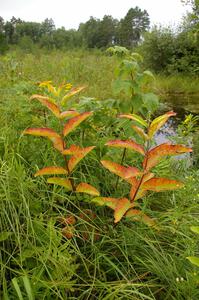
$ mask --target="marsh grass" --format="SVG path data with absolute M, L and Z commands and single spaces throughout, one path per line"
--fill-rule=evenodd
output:
M 186 188 L 173 192 L 151 194 L 143 199 L 142 208 L 150 216 L 157 219 L 158 229 L 151 228 L 141 223 L 123 221 L 114 227 L 110 210 L 103 207 L 95 207 L 88 198 L 80 196 L 76 199 L 73 194 L 65 192 L 62 188 L 50 187 L 44 179 L 35 179 L 33 175 L 37 169 L 49 164 L 63 161 L 50 147 L 45 139 L 23 137 L 22 132 L 26 127 L 43 126 L 45 120 L 43 114 L 38 114 L 40 107 L 29 101 L 29 96 L 38 91 L 37 82 L 48 79 L 59 82 L 64 79 L 76 84 L 88 84 L 88 89 L 83 96 L 91 96 L 101 99 L 112 98 L 111 85 L 115 59 L 96 53 L 78 51 L 73 53 L 67 52 L 41 53 L 24 55 L 17 53 L 1 58 L 1 64 L 3 71 L 0 76 L 1 87 L 0 102 L 0 213 L 0 283 L 0 298 L 7 300 L 22 299 L 47 299 L 113 300 L 117 299 L 126 300 L 199 300 L 198 284 L 194 272 L 198 273 L 197 268 L 191 265 L 185 257 L 197 255 L 198 243 L 197 236 L 190 231 L 190 226 L 198 225 L 199 197 L 198 191 L 199 173 L 195 167 L 185 168 L 177 168 L 174 163 L 168 162 L 169 176 L 184 179 Z M 116 177 L 101 167 L 99 160 L 107 153 L 100 138 L 105 142 L 117 133 L 115 125 L 113 129 L 107 129 L 101 138 L 97 128 L 86 129 L 85 139 L 80 138 L 79 131 L 71 135 L 69 143 L 78 143 L 83 145 L 96 144 L 97 148 L 80 165 L 74 174 L 79 180 L 88 182 L 101 190 L 103 194 L 119 197 L 127 193 L 127 186 L 119 180 L 118 191 L 115 190 Z M 61 233 L 62 227 L 58 220 L 70 214 L 74 215 L 77 220 L 74 237 L 68 241 Z M 84 209 L 91 209 L 96 215 L 95 219 L 89 218 Z M 120 160 L 120 153 L 112 152 L 115 161 Z M 126 163 L 132 162 L 135 158 L 128 153 Z M 47 125 L 56 125 L 50 116 L 47 120 Z M 166 175 L 163 167 L 159 171 Z M 87 218 L 81 218 L 81 214 Z

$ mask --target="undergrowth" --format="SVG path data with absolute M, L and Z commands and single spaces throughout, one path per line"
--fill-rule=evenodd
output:
M 1 286 L 0 298 L 6 299 L 92 299 L 153 300 L 197 300 L 199 296 L 198 283 L 194 274 L 199 270 L 186 259 L 190 256 L 198 256 L 198 238 L 189 228 L 198 224 L 199 194 L 198 190 L 199 178 L 198 165 L 183 166 L 186 159 L 163 161 L 158 170 L 160 174 L 183 180 L 185 185 L 181 190 L 147 195 L 143 201 L 143 210 L 158 221 L 159 229 L 155 229 L 140 222 L 131 222 L 125 220 L 114 226 L 111 211 L 104 207 L 97 207 L 88 200 L 83 202 L 67 195 L 63 188 L 49 186 L 43 178 L 34 178 L 33 174 L 43 166 L 56 161 L 62 163 L 61 159 L 48 145 L 47 140 L 22 138 L 22 131 L 28 127 L 41 127 L 46 121 L 49 126 L 56 126 L 52 118 L 45 116 L 40 105 L 30 102 L 29 97 L 38 91 L 37 82 L 46 79 L 56 79 L 58 83 L 64 79 L 79 84 L 88 84 L 88 89 L 75 102 L 84 110 L 95 110 L 92 119 L 84 129 L 85 133 L 75 132 L 70 136 L 70 144 L 76 143 L 82 146 L 97 145 L 96 149 L 81 162 L 74 175 L 82 181 L 87 181 L 101 190 L 104 196 L 113 195 L 117 197 L 128 192 L 128 188 L 125 183 L 119 181 L 118 192 L 114 189 L 116 177 L 101 166 L 100 161 L 108 152 L 105 142 L 124 134 L 115 118 L 117 111 L 114 100 L 105 101 L 103 106 L 100 101 L 84 97 L 90 95 L 99 99 L 113 98 L 111 90 L 111 82 L 113 78 L 113 65 L 115 58 L 81 52 L 64 56 L 60 53 L 48 54 L 37 57 L 37 65 L 33 55 L 26 55 L 22 61 L 17 55 L 1 58 L 1 66 L 4 76 L 1 75 L 0 116 L 0 231 L 0 282 Z M 63 236 L 60 220 L 71 215 L 77 219 L 72 239 Z M 133 154 L 128 153 L 126 159 L 130 163 L 136 159 Z M 115 161 L 120 160 L 120 154 L 116 150 L 112 154 Z M 93 119 L 98 126 L 93 126 Z M 40 113 L 37 118 L 35 112 Z M 102 120 L 99 115 L 104 115 Z

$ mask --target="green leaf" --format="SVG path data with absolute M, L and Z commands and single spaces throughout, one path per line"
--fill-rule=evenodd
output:
M 191 226 L 191 228 L 190 228 L 192 232 L 199 234 L 199 226 Z
M 28 298 L 28 300 L 34 300 L 34 297 L 32 289 L 29 278 L 26 276 L 24 276 L 22 277 L 24 285 Z
M 143 99 L 141 95 L 139 94 L 137 94 L 133 96 L 132 101 L 133 111 L 136 113 L 140 111 L 140 109 L 143 105 Z
M 133 60 L 143 62 L 143 58 L 139 53 L 135 52 L 133 52 L 132 54 L 131 52 L 131 57 Z
M 139 66 L 137 62 L 132 60 L 123 60 L 122 64 L 122 68 L 125 73 L 129 74 L 137 72 L 139 68 Z
M 23 300 L 24 299 L 22 295 L 20 287 L 17 281 L 17 278 L 16 277 L 12 279 L 12 282 L 17 294 L 19 300 Z
M 153 73 L 148 70 L 147 70 L 143 72 L 143 77 L 142 81 L 146 84 L 146 83 L 150 83 L 154 81 L 155 79 L 154 75 L 153 74 Z
M 125 92 L 126 94 L 130 94 L 132 90 L 133 87 L 132 82 L 131 80 L 126 80 L 118 79 L 114 81 L 113 86 L 113 90 L 115 94 L 120 94 L 118 93 Z
M 186 258 L 193 264 L 199 267 L 199 258 L 197 257 L 191 256 Z
M 157 96 L 155 94 L 151 93 L 146 93 L 148 94 L 144 94 L 142 95 L 143 103 L 144 107 L 146 107 L 148 111 L 152 112 L 152 113 L 156 111 L 159 105 L 159 100 Z
M 135 114 L 121 114 L 117 117 L 130 119 L 137 122 L 141 125 L 145 127 L 148 127 L 148 125 L 146 121 L 139 116 Z
M 0 242 L 3 241 L 7 240 L 12 233 L 13 232 L 9 232 L 3 231 L 5 232 L 1 232 L 0 235 Z
M 72 189 L 71 181 L 68 179 L 56 177 L 52 177 L 47 179 L 47 183 L 52 184 L 53 184 L 65 187 L 67 190 L 71 191 Z

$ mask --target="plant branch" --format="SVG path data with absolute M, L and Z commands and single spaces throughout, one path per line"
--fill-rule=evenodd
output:
M 120 164 L 122 165 L 124 161 L 126 154 L 127 150 L 126 147 L 123 151 L 121 162 Z M 119 181 L 119 177 L 117 177 L 115 188 L 116 189 L 117 189 Z

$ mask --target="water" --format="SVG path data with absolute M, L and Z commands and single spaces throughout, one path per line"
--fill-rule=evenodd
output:
M 195 115 L 199 115 L 199 95 L 188 95 L 176 94 L 174 95 L 170 95 L 164 96 L 161 100 L 162 105 L 159 114 L 162 114 L 168 111 L 172 110 L 176 112 L 178 114 L 174 117 L 171 117 L 166 123 L 158 132 L 155 137 L 155 140 L 158 145 L 163 143 L 170 142 L 171 142 L 172 137 L 176 137 L 176 131 L 177 127 L 185 118 L 185 116 L 191 114 L 195 116 Z M 184 141 L 185 143 L 190 144 L 192 143 L 189 141 Z
M 161 102 L 165 103 L 167 107 L 169 110 L 173 110 L 176 112 L 179 119 L 184 119 L 184 116 L 188 114 L 199 115 L 199 95 L 194 95 L 175 94 L 171 95 L 167 95 L 162 97 Z

